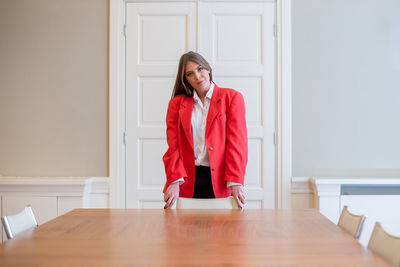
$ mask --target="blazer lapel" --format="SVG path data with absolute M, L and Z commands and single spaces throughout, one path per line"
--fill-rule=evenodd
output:
M 211 98 L 211 100 L 207 118 L 206 127 L 206 137 L 208 136 L 210 128 L 217 114 L 219 113 L 220 107 L 221 91 L 219 87 L 215 84 L 213 94 Z
M 191 145 L 192 149 L 194 148 L 193 142 L 193 138 L 191 126 L 191 118 L 194 105 L 194 102 L 193 97 L 184 97 L 180 107 L 179 114 L 183 129 L 188 140 Z

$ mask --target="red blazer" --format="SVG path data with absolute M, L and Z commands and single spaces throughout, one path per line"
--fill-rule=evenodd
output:
M 206 125 L 206 146 L 208 150 L 211 172 L 213 190 L 216 198 L 226 197 L 231 195 L 231 190 L 226 187 L 226 180 L 243 184 L 248 157 L 247 131 L 245 119 L 245 106 L 243 96 L 238 92 L 232 89 L 224 88 L 220 88 L 215 85 L 210 104 Z M 194 190 L 195 180 L 195 164 L 193 139 L 191 125 L 191 118 L 194 105 L 194 98 L 182 95 L 178 95 L 169 101 L 166 120 L 167 128 L 167 142 L 169 147 L 163 158 L 167 180 L 163 191 L 164 193 L 170 184 L 183 176 L 185 181 L 180 187 L 180 197 L 185 197 L 192 198 Z

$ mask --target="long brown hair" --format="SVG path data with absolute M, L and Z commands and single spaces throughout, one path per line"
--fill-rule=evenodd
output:
M 193 96 L 193 91 L 194 89 L 189 83 L 186 79 L 185 74 L 185 70 L 186 64 L 190 61 L 194 62 L 198 64 L 210 72 L 210 82 L 212 82 L 213 81 L 212 76 L 212 70 L 208 62 L 199 54 L 195 52 L 191 51 L 182 55 L 179 62 L 178 70 L 172 96 L 173 99 L 175 96 L 183 94 L 189 97 Z

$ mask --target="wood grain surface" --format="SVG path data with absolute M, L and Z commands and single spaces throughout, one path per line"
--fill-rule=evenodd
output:
M 350 236 L 315 210 L 178 210 L 78 209 L 70 212 L 2 244 L 0 248 L 0 266 L 179 266 L 388 266 L 384 261 L 362 246 Z

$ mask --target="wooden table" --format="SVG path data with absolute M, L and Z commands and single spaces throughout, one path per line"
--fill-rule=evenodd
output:
M 38 227 L 2 244 L 0 248 L 0 266 L 179 266 L 358 266 L 388 266 L 385 262 L 364 248 L 349 235 L 345 233 L 315 210 L 246 210 L 242 212 L 235 210 L 151 210 L 77 209 Z

